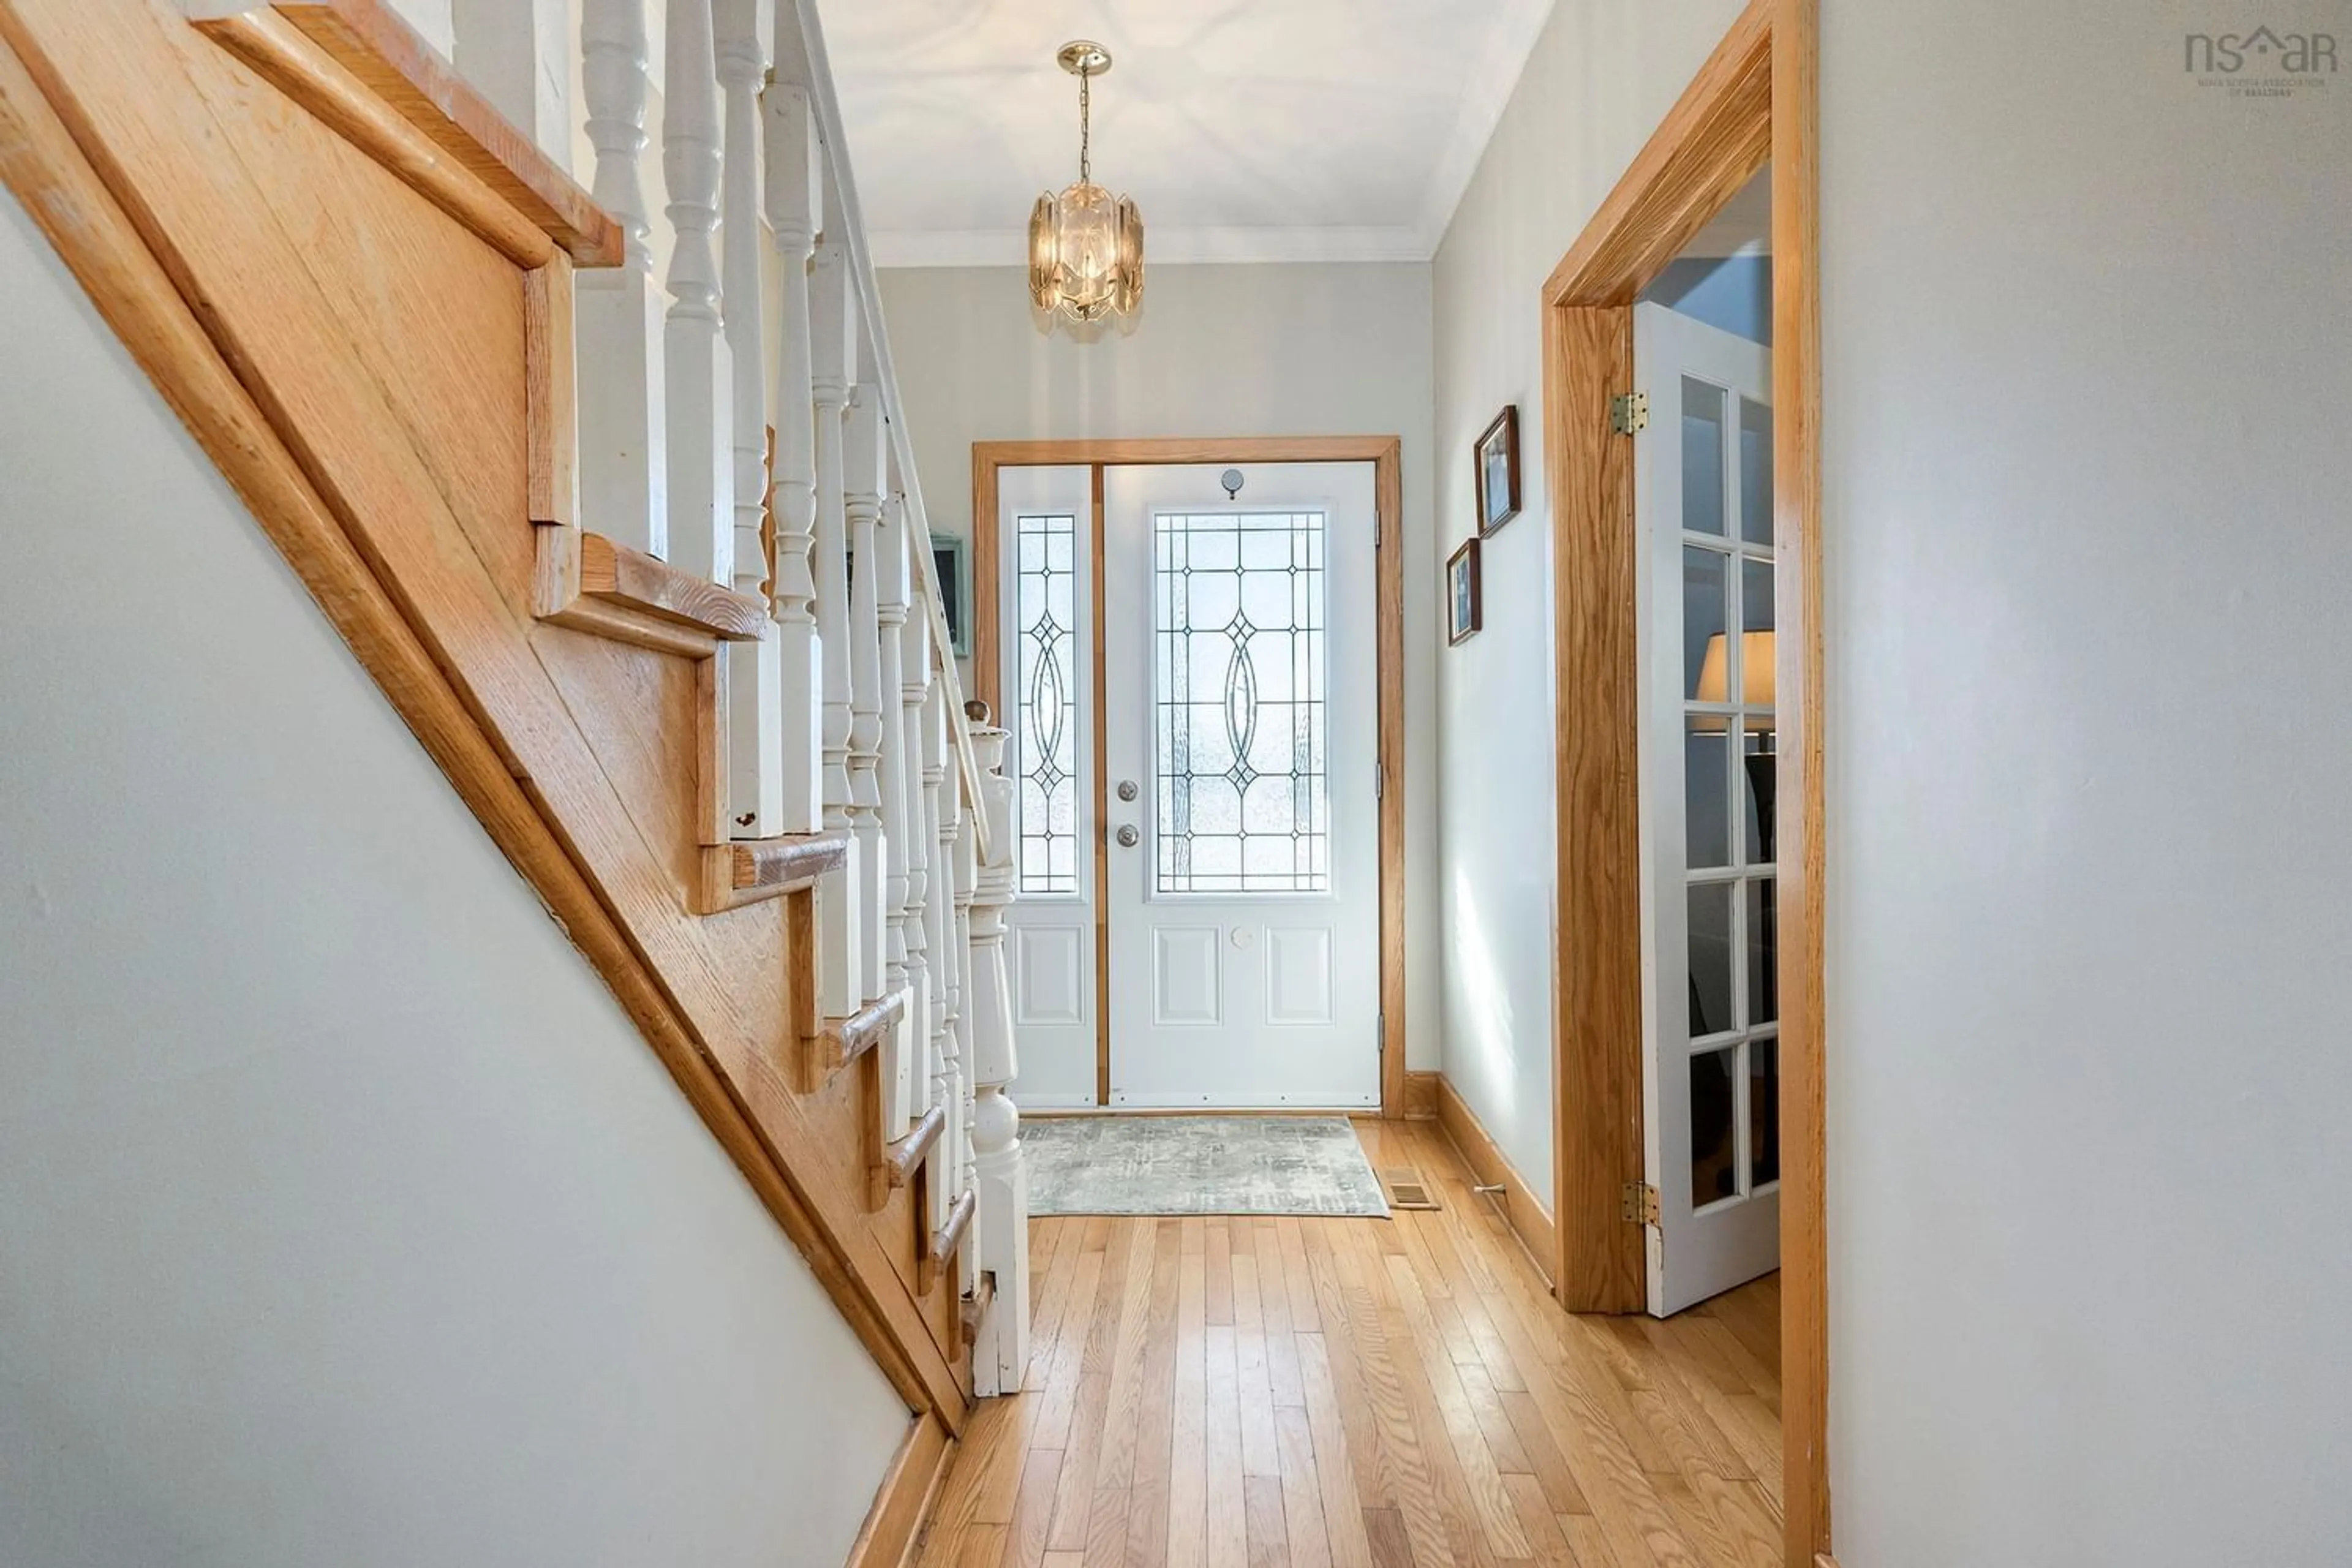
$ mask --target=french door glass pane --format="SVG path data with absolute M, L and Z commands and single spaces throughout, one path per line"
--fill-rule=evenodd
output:
M 1770 408 L 1742 397 L 1739 402 L 1740 418 L 1739 444 L 1741 536 L 1748 542 L 1769 546 L 1774 542 L 1772 421 Z
M 1731 751 L 1729 729 L 1725 719 L 1698 716 L 1686 719 L 1685 771 L 1686 867 L 1696 869 L 1728 867 L 1731 863 Z
M 1738 1027 L 1733 1009 L 1732 955 L 1732 883 L 1696 883 L 1687 889 L 1690 1035 L 1693 1039 Z
M 1778 1085 L 1777 1038 L 1768 1037 L 1748 1043 L 1751 1190 L 1779 1180 L 1778 1119 Z
M 1689 531 L 1717 535 L 1726 533 L 1726 390 L 1695 378 L 1682 378 L 1682 408 L 1683 527 Z
M 1687 545 L 1684 551 L 1683 595 L 1684 691 L 1685 699 L 1717 702 L 1730 700 L 1726 647 L 1722 640 L 1727 626 L 1728 555 L 1717 550 Z
M 1063 515 L 1019 515 L 1015 525 L 1017 641 L 1015 748 L 1018 783 L 1019 890 L 1037 894 L 1070 894 L 1077 890 L 1076 869 L 1078 700 L 1076 596 L 1076 518 Z
M 1770 877 L 1747 880 L 1743 895 L 1747 901 L 1747 942 L 1748 1026 L 1753 1027 L 1777 1021 L 1777 885 Z
M 1743 736 L 1739 779 L 1737 786 L 1746 864 L 1756 865 L 1773 864 L 1775 854 L 1772 834 L 1773 821 L 1767 805 L 1774 792 L 1776 760 L 1769 752 L 1770 732 L 1749 730 Z
M 1691 1136 L 1691 1193 L 1694 1208 L 1739 1195 L 1737 1153 L 1736 1065 L 1739 1047 L 1696 1053 L 1689 1059 Z
M 1741 616 L 1743 630 L 1750 634 L 1770 631 L 1774 626 L 1774 568 L 1770 562 L 1742 559 Z M 1771 689 L 1766 666 L 1760 666 L 1742 678 L 1748 701 L 1769 697 Z M 1759 643 L 1751 637 L 1743 648 L 1752 657 L 1759 650 Z M 1769 642 L 1762 646 L 1769 652 Z
M 1318 893 L 1329 890 L 1326 686 L 1326 519 L 1319 513 L 1159 514 L 1154 523 L 1156 890 L 1161 893 Z

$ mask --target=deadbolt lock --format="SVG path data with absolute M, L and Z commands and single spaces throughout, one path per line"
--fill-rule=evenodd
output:
M 1139 830 L 1133 825 L 1123 825 L 1117 831 L 1116 837 L 1118 844 L 1124 847 L 1134 847 L 1139 841 Z
M 1139 790 L 1138 785 L 1134 780 L 1123 780 L 1117 786 L 1117 796 L 1123 802 L 1132 802 L 1138 797 Z

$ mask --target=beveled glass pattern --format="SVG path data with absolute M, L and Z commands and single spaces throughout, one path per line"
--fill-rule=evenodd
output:
M 1160 893 L 1323 893 L 1330 888 L 1326 682 L 1327 601 L 1325 516 L 1319 512 L 1224 512 L 1158 515 L 1154 563 L 1156 890 Z
M 1018 882 L 1023 893 L 1070 894 L 1077 891 L 1077 826 L 1078 664 L 1076 607 L 1076 517 L 1068 514 L 1018 515 L 1015 527 L 1017 641 L 1015 748 L 1017 771 Z

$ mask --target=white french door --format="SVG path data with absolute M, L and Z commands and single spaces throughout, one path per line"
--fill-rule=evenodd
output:
M 1108 467 L 1102 477 L 1100 606 L 1090 604 L 1089 469 L 1003 469 L 1000 479 L 1003 691 L 1018 781 L 1021 896 L 1010 911 L 1024 1104 L 1094 1104 L 1097 1017 L 1108 1016 L 1108 1104 L 1131 1107 L 1366 1108 L 1380 1102 L 1377 637 L 1371 464 L 1245 465 L 1238 495 L 1226 492 L 1223 465 Z M 1100 614 L 1104 773 L 1097 796 L 1090 644 Z M 1107 941 L 1107 985 L 1095 985 L 1096 941 Z M 1108 858 L 1101 887 L 1093 874 L 1097 842 Z
M 1775 759 L 1770 375 L 1768 349 L 1654 304 L 1635 306 L 1635 369 L 1649 398 L 1649 423 L 1636 437 L 1636 519 L 1642 541 L 1639 641 L 1644 695 L 1640 752 L 1643 820 L 1645 1155 L 1658 1215 L 1649 1230 L 1648 1308 L 1664 1317 L 1779 1266 L 1778 1006 L 1773 807 Z

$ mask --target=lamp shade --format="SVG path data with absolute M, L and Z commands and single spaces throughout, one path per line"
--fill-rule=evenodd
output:
M 1775 704 L 1775 633 L 1769 629 L 1744 632 L 1741 637 L 1742 688 L 1737 698 L 1730 696 L 1727 634 L 1715 633 L 1707 640 L 1693 700 L 1717 704 L 1738 701 L 1742 707 L 1769 709 Z M 1751 732 L 1767 732 L 1776 728 L 1769 713 L 1747 714 L 1744 727 Z

